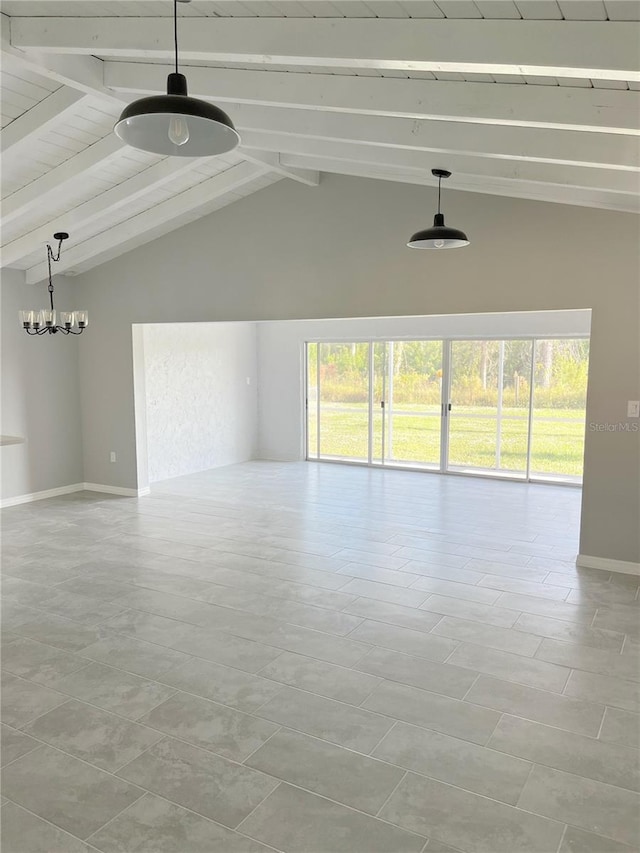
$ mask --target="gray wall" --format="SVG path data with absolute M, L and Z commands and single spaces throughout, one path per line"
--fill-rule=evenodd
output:
M 47 307 L 48 299 L 46 285 L 31 286 L 24 283 L 24 273 L 16 270 L 3 270 L 0 292 L 1 324 L 1 434 L 24 438 L 24 443 L 7 445 L 0 448 L 1 472 L 1 496 L 3 500 L 22 495 L 83 482 L 78 369 L 78 341 L 74 336 L 52 335 L 28 337 L 19 325 L 17 312 L 23 308 Z M 55 281 L 55 299 L 57 309 L 75 308 L 75 284 L 59 276 Z
M 131 323 L 384 316 L 593 308 L 587 422 L 626 422 L 626 400 L 640 397 L 638 217 L 628 214 L 446 190 L 443 203 L 448 222 L 469 233 L 472 246 L 453 252 L 422 252 L 404 247 L 409 235 L 432 218 L 436 194 L 431 189 L 387 182 L 325 175 L 316 189 L 284 181 L 78 277 L 84 304 L 91 312 L 92 328 L 80 341 L 85 480 L 126 487 L 137 487 Z M 640 432 L 588 432 L 586 438 L 581 554 L 640 562 Z M 118 450 L 118 465 L 108 465 L 109 449 Z
M 151 483 L 182 475 L 246 461 L 254 457 L 257 443 L 256 325 L 252 323 L 190 323 L 186 324 L 152 324 L 143 326 L 148 478 Z

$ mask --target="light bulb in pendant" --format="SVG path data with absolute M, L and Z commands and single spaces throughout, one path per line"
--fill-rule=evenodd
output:
M 441 239 L 434 240 L 434 244 L 435 248 L 443 248 L 445 244 L 445 241 Z
M 168 131 L 168 136 L 170 141 L 177 146 L 181 146 L 187 143 L 190 137 L 189 130 L 186 120 L 179 116 L 175 116 L 171 118 Z

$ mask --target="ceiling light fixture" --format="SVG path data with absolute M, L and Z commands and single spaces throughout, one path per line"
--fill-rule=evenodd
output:
M 175 72 L 169 74 L 167 80 L 167 94 L 151 96 L 139 99 L 126 106 L 114 128 L 116 135 L 127 144 L 138 149 L 158 154 L 197 157 L 219 155 L 229 152 L 239 144 L 240 138 L 229 116 L 221 109 L 213 104 L 188 96 L 186 77 L 178 71 L 177 0 L 174 0 L 174 24 Z
M 65 232 L 56 232 L 53 236 L 58 242 L 58 249 L 55 255 L 49 243 L 47 247 L 48 275 L 49 279 L 48 289 L 50 301 L 50 308 L 38 310 L 25 309 L 19 312 L 20 323 L 28 335 L 54 334 L 60 332 L 66 335 L 72 334 L 77 335 L 81 334 L 88 325 L 88 312 L 84 310 L 77 310 L 73 312 L 60 312 L 61 324 L 56 325 L 56 312 L 54 306 L 54 290 L 52 279 L 51 262 L 58 262 L 60 258 L 62 242 L 68 238 L 69 234 Z
M 442 169 L 432 169 L 432 175 L 438 178 L 438 211 L 434 217 L 433 227 L 415 233 L 407 245 L 412 248 L 435 249 L 446 249 L 457 248 L 469 245 L 469 241 L 465 233 L 457 229 L 451 228 L 445 225 L 444 216 L 440 211 L 441 191 L 441 181 L 450 177 L 452 172 Z

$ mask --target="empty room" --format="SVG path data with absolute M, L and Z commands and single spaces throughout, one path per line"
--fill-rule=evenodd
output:
M 638 853 L 640 833 L 640 0 L 1 0 L 0 498 L 2 633 L 0 825 L 2 853 Z

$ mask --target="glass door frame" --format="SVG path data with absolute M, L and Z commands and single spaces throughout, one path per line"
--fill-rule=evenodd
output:
M 467 335 L 443 338 L 426 336 L 420 337 L 415 336 L 379 338 L 369 337 L 331 338 L 308 340 L 303 343 L 304 371 L 304 416 L 303 420 L 305 460 L 338 464 L 343 464 L 457 476 L 469 476 L 517 482 L 539 483 L 581 488 L 582 481 L 561 480 L 542 476 L 531 477 L 532 432 L 533 428 L 536 342 L 551 340 L 590 340 L 590 335 L 583 334 L 561 335 L 522 335 L 482 336 Z M 526 469 L 523 476 L 502 475 L 489 469 L 473 471 L 456 471 L 449 468 L 450 416 L 452 409 L 451 392 L 452 370 L 452 343 L 456 341 L 498 341 L 503 349 L 505 342 L 510 340 L 531 341 L 531 356 L 527 426 L 527 442 Z M 393 384 L 390 372 L 393 361 L 387 357 L 385 376 L 383 387 L 385 391 L 381 416 L 381 443 L 382 453 L 379 461 L 373 460 L 374 426 L 374 346 L 381 343 L 393 346 L 396 341 L 442 341 L 442 369 L 440 451 L 439 468 L 416 465 L 400 465 L 385 461 L 385 438 L 389 410 L 387 398 L 392 392 Z M 320 424 L 321 397 L 320 390 L 320 344 L 338 344 L 365 343 L 369 345 L 368 408 L 368 461 L 360 461 L 324 458 L 320 454 L 321 431 Z M 315 457 L 309 457 L 309 344 L 317 344 L 315 380 L 316 384 L 316 432 L 317 444 Z M 499 454 L 500 425 L 498 416 L 497 438 Z
M 441 416 L 440 455 L 440 465 L 438 473 L 453 473 L 448 468 L 449 446 L 449 417 L 451 409 L 451 347 L 452 339 L 443 339 L 442 373 Z

